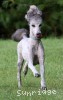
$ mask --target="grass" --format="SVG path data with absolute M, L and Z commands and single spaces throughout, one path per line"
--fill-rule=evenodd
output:
M 27 93 L 32 93 L 32 91 L 33 91 L 37 92 L 31 96 L 30 95 L 30 94 L 28 96 L 24 94 L 23 94 L 19 96 L 17 96 L 17 92 L 18 90 L 17 85 L 17 81 L 16 77 L 17 73 L 17 69 L 16 65 L 17 61 L 17 55 L 16 51 L 17 43 L 11 40 L 0 40 L 0 100 L 36 100 L 34 99 L 41 100 L 62 100 L 63 98 L 63 39 L 59 39 L 53 38 L 55 39 L 49 38 L 48 39 L 44 39 L 42 40 L 44 45 L 45 51 L 45 69 L 46 79 L 48 90 L 45 95 L 44 93 L 43 95 L 42 91 L 40 91 L 40 95 L 39 96 L 40 82 L 40 78 L 35 78 L 30 70 L 29 71 L 26 77 L 24 79 L 24 75 L 22 73 L 22 84 L 23 84 L 22 88 L 20 92 L 21 93 L 26 91 Z M 54 89 L 56 92 L 56 94 L 51 93 L 49 96 L 49 90 L 53 91 Z M 38 64 L 37 66 L 36 66 L 39 71 L 39 69 Z

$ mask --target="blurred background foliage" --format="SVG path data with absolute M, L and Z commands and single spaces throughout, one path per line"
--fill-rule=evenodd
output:
M 19 28 L 27 28 L 28 30 L 28 23 L 26 22 L 24 17 L 27 11 L 28 10 L 30 5 L 35 5 L 39 7 L 42 11 L 43 14 L 42 15 L 43 21 L 41 29 L 42 29 L 42 34 L 43 32 L 44 37 L 50 36 L 54 36 L 59 37 L 63 35 L 63 0 L 0 0 L 0 38 L 10 38 L 14 31 Z

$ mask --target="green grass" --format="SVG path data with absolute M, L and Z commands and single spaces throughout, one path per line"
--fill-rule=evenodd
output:
M 40 96 L 38 92 L 40 88 L 40 78 L 35 78 L 30 70 L 29 71 L 26 77 L 24 79 L 24 75 L 22 73 L 22 85 L 23 85 L 20 93 L 24 92 L 26 91 L 31 93 L 32 91 L 36 91 L 36 93 L 35 94 L 31 96 L 30 95 L 26 96 L 28 95 L 23 95 L 22 93 L 22 95 L 18 97 L 17 94 L 18 89 L 17 86 L 17 77 L 16 79 L 17 71 L 17 53 L 16 51 L 17 43 L 11 40 L 0 40 L 0 100 L 37 100 L 35 99 L 40 100 L 63 100 L 63 39 L 57 39 L 47 38 L 49 39 L 44 39 L 42 40 L 44 45 L 45 51 L 45 70 L 47 86 L 48 90 L 49 90 L 54 91 L 52 90 L 56 90 L 56 94 L 51 93 L 49 96 L 48 93 L 48 91 L 47 92 L 46 94 L 41 93 L 41 94 Z M 36 68 L 39 70 L 39 68 L 37 64 Z

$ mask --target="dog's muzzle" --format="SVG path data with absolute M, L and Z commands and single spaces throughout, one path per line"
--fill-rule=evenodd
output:
M 42 38 L 42 34 L 40 33 L 39 33 L 36 35 L 38 39 L 41 39 Z

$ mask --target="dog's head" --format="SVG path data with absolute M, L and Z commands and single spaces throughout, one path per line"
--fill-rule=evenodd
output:
M 42 18 L 41 17 L 42 13 L 35 5 L 31 5 L 33 6 L 30 6 L 30 8 L 25 16 L 25 18 L 28 22 L 30 27 L 30 31 L 31 35 L 35 37 L 36 38 L 41 38 L 42 37 L 41 28 L 40 30 L 42 22 Z

